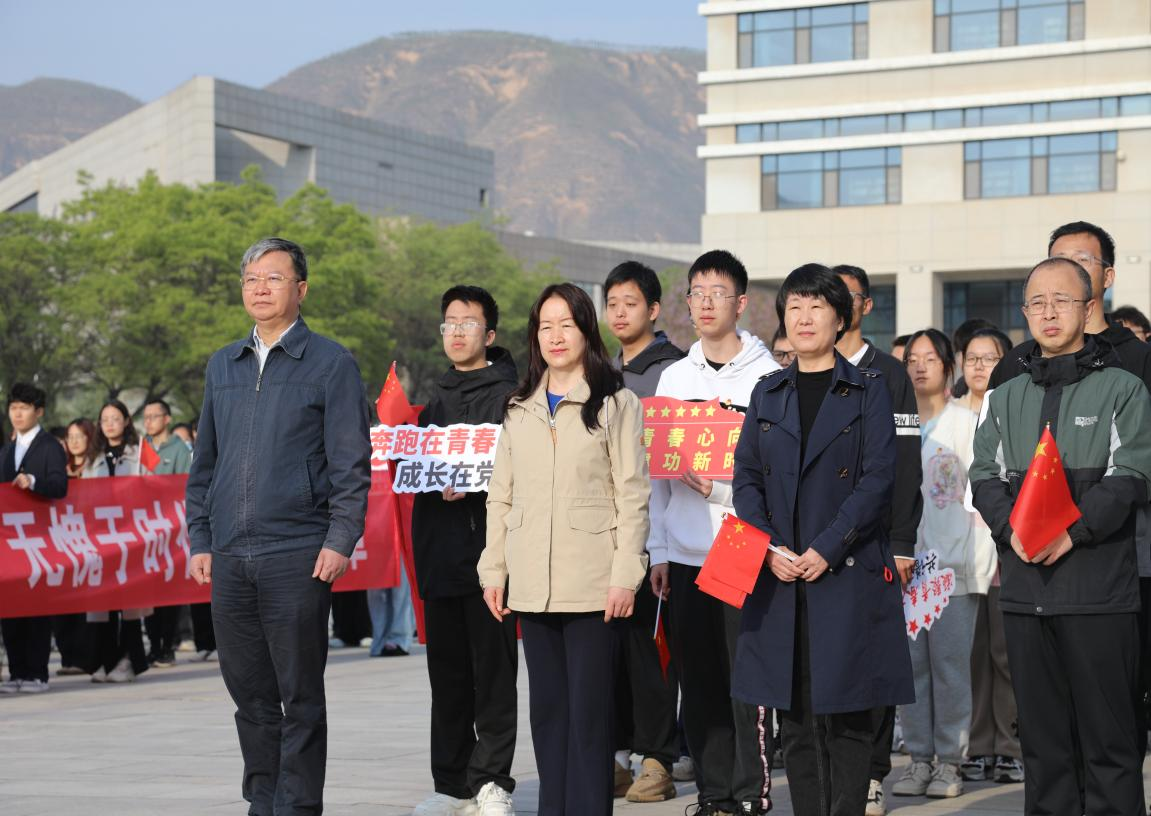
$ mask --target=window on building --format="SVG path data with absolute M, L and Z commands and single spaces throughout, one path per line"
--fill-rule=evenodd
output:
M 1079 40 L 1084 39 L 1084 0 L 934 0 L 934 51 L 941 52 Z
M 883 351 L 889 351 L 895 335 L 896 321 L 896 288 L 894 284 L 873 285 L 869 288 L 873 304 L 872 310 L 863 320 L 862 329 L 865 337 Z
M 901 195 L 901 152 L 899 148 L 878 148 L 872 149 L 791 154 L 762 157 L 761 206 L 765 210 L 875 205 L 899 203 Z
M 988 320 L 1012 337 L 1017 342 L 1022 338 L 1021 333 L 1027 329 L 1025 317 L 1019 307 L 1022 302 L 1022 280 L 1008 280 L 957 282 L 944 282 L 944 332 L 950 337 L 956 328 L 968 319 L 979 318 Z
M 965 171 L 965 199 L 1107 191 L 1116 189 L 1116 165 L 1117 133 L 1109 132 L 969 142 L 964 145 Z
M 868 7 L 866 3 L 738 14 L 738 64 L 740 68 L 765 67 L 867 58 Z
M 736 125 L 736 140 L 741 143 L 848 136 L 933 130 L 1005 126 L 1047 122 L 1151 115 L 1151 94 L 1023 104 L 1001 105 L 931 111 L 919 111 L 900 114 L 880 114 L 788 122 Z

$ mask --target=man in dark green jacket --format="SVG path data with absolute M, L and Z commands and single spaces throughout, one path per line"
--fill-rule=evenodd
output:
M 1145 814 L 1136 708 L 1139 686 L 1139 590 L 1135 544 L 1135 508 L 1147 502 L 1151 480 L 1151 399 L 1138 377 L 1105 363 L 1112 351 L 1101 338 L 1084 335 L 1092 309 L 1090 276 L 1077 262 L 1064 258 L 1048 258 L 1032 270 L 1025 285 L 1024 309 L 1037 350 L 1025 360 L 1027 370 L 990 393 L 987 417 L 976 433 L 970 478 L 974 502 L 999 546 L 1002 570 L 1000 598 L 1026 770 L 1025 809 L 1027 814 L 1086 813 Z M 1054 435 L 1073 498 L 1082 516 L 1032 558 L 1027 557 L 1009 519 L 1044 427 Z M 1085 800 L 1081 802 L 1078 777 L 1086 779 Z

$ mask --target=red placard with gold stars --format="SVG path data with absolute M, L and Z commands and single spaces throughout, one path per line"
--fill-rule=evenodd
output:
M 705 402 L 691 402 L 668 397 L 650 397 L 642 400 L 644 407 L 644 441 L 651 478 L 677 478 L 686 471 L 692 471 L 697 475 L 714 479 L 729 479 L 733 476 L 734 454 L 744 419 L 743 413 L 725 406 L 716 399 Z

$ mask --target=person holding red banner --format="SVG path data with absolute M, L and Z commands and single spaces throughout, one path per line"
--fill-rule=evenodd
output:
M 643 410 L 639 398 L 623 386 L 599 335 L 595 308 L 589 296 L 573 283 L 548 285 L 532 308 L 529 320 L 529 370 L 507 405 L 488 497 L 487 542 L 477 568 L 488 609 L 501 622 L 513 611 L 519 612 L 531 689 L 530 716 L 540 786 L 538 812 L 542 816 L 606 816 L 612 812 L 615 668 L 619 632 L 615 620 L 632 616 L 636 591 L 646 576 L 649 484 L 643 439 Z
M 1114 351 L 1103 334 L 1085 335 L 1096 307 L 1089 272 L 1074 259 L 1062 257 L 1043 260 L 1030 271 L 1024 286 L 1023 310 L 1036 345 L 1023 361 L 1027 371 L 996 388 L 986 399 L 987 416 L 976 431 L 970 476 L 974 504 L 990 528 L 1001 557 L 1000 604 L 1017 707 L 1025 773 L 1026 814 L 1145 814 L 1142 774 L 1143 752 L 1138 726 L 1140 638 L 1139 629 L 1140 591 L 1136 547 L 1136 514 L 1151 492 L 1151 400 L 1141 379 L 1107 362 Z M 1037 513 L 1018 499 L 1024 493 L 1041 506 Z M 1064 520 L 1052 531 L 1050 519 Z
M 735 455 L 734 506 L 739 518 L 771 536 L 774 546 L 743 609 L 732 681 L 732 696 L 753 705 L 776 708 L 780 713 L 784 760 L 794 813 L 800 816 L 860 816 L 868 798 L 875 708 L 912 702 L 914 694 L 899 578 L 888 540 L 887 524 L 895 481 L 896 438 L 891 397 L 879 370 L 855 368 L 834 346 L 853 319 L 853 302 L 847 286 L 829 267 L 808 263 L 789 274 L 777 295 L 776 310 L 798 355 L 794 364 L 761 380 L 752 394 Z
M 211 583 L 211 604 L 221 674 L 236 707 L 235 719 L 244 765 L 242 792 L 252 816 L 322 813 L 328 736 L 325 679 L 332 583 L 347 571 L 351 556 L 364 531 L 371 476 L 368 406 L 359 370 L 351 351 L 310 329 L 301 316 L 301 304 L 308 292 L 308 263 L 301 246 L 276 237 L 258 240 L 243 254 L 239 282 L 245 310 L 255 325 L 243 338 L 215 352 L 208 362 L 196 447 L 185 493 L 191 574 L 198 583 Z
M 424 605 L 424 622 L 427 638 L 427 669 L 432 691 L 431 720 L 431 764 L 435 793 L 415 808 L 413 816 L 455 816 L 478 806 L 484 816 L 513 816 L 515 779 L 510 775 L 517 734 L 517 700 L 518 649 L 515 618 L 496 623 L 488 614 L 475 569 L 486 543 L 487 513 L 485 492 L 459 492 L 448 486 L 441 492 L 415 493 L 412 520 L 412 541 L 418 590 Z M 507 399 L 517 384 L 515 363 L 507 349 L 494 345 L 499 318 L 498 304 L 489 292 L 478 286 L 458 285 L 442 294 L 440 334 L 449 366 L 437 382 L 417 421 L 420 426 L 501 423 Z
M 153 611 L 149 608 L 127 608 L 113 611 L 95 611 L 88 613 L 89 637 L 96 652 L 95 662 L 89 664 L 93 682 L 125 683 L 132 682 L 150 667 L 144 648 L 141 621 Z M 92 466 L 84 472 L 84 478 L 138 476 L 140 472 L 140 455 L 139 438 L 127 408 L 120 400 L 111 400 L 101 407 L 97 432 L 97 446 L 100 452 Z
M 52 436 L 41 428 L 40 422 L 44 413 L 47 396 L 43 389 L 29 383 L 14 383 L 9 391 L 8 414 L 15 436 L 0 449 L 0 481 L 47 498 L 63 498 L 67 493 L 67 464 L 63 449 Z M 51 648 L 52 620 L 50 615 L 0 619 L 0 628 L 9 662 L 9 680 L 0 685 L 0 693 L 41 693 L 49 690 L 48 665 Z

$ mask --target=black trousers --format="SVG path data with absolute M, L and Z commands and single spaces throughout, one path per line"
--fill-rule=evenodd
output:
M 1137 613 L 1039 616 L 1005 612 L 1003 617 L 1011 675 L 1017 704 L 1025 775 L 1025 813 L 1031 816 L 1078 816 L 1084 812 L 1093 816 L 1141 816 L 1146 813 L 1136 709 L 1140 688 L 1140 646 Z M 1085 784 L 1085 801 L 1081 802 L 1078 779 L 1081 774 Z M 1076 731 L 1081 756 L 1076 750 Z
M 217 647 L 212 618 L 211 603 L 190 604 L 190 614 L 192 625 L 194 643 L 197 651 L 215 651 Z
M 873 709 L 872 713 L 873 727 L 873 740 L 870 766 L 869 779 L 883 781 L 892 769 L 891 753 L 894 739 L 895 706 Z
M 518 650 L 515 615 L 500 623 L 492 617 L 479 591 L 465 596 L 424 600 L 424 623 L 427 635 L 427 665 L 432 693 L 431 722 L 431 767 L 436 792 L 463 799 L 473 798 L 486 783 L 493 782 L 511 793 L 516 785 L 510 774 L 517 734 L 517 688 Z
M 328 621 L 331 604 L 331 585 L 311 577 L 318 552 L 311 550 L 252 559 L 212 554 L 212 610 L 222 677 L 237 708 L 235 717 L 244 764 L 242 794 L 250 804 L 250 816 L 293 816 L 322 813 L 327 751 L 327 728 L 324 674 L 328 649 Z
M 366 590 L 335 593 L 332 600 L 332 636 L 349 646 L 358 646 L 361 640 L 372 637 L 372 625 L 368 606 Z
M 875 732 L 876 709 L 819 716 L 812 711 L 809 626 L 804 584 L 797 583 L 796 635 L 793 675 L 792 710 L 780 712 L 784 759 L 795 816 L 857 816 L 864 811 L 868 790 L 870 765 Z
M 712 802 L 725 811 L 736 811 L 741 803 L 752 803 L 765 811 L 770 800 L 770 763 L 774 748 L 771 709 L 745 703 L 731 698 L 730 682 L 741 611 L 699 590 L 695 583 L 700 568 L 674 563 L 669 564 L 670 595 L 668 604 L 674 634 L 671 645 L 683 695 L 682 706 L 684 729 L 694 764 L 700 803 Z
M 48 681 L 48 665 L 51 648 L 52 628 L 52 616 L 35 616 L 33 617 L 9 618 L 0 620 L 0 628 L 8 657 L 10 680 L 33 680 Z
M 660 665 L 659 652 L 653 637 L 659 600 L 651 590 L 648 579 L 637 590 L 633 616 L 623 621 L 620 642 L 621 654 L 616 686 L 616 745 L 618 750 L 629 750 L 662 763 L 669 772 L 679 755 L 678 710 L 678 683 L 673 667 L 669 664 L 666 676 Z M 667 621 L 668 609 L 665 603 L 661 616 L 665 634 L 672 630 Z
M 138 675 L 148 670 L 148 663 L 144 647 L 141 621 L 137 619 L 125 620 L 120 611 L 111 611 L 107 622 L 91 622 L 86 624 L 87 632 L 86 637 L 92 641 L 92 655 L 88 664 L 81 667 L 91 674 L 101 668 L 110 673 L 124 657 L 128 658 L 134 672 Z
M 90 633 L 87 628 L 86 617 L 84 613 L 52 615 L 52 633 L 61 657 L 61 667 L 81 668 L 91 664 L 93 646 L 90 639 Z
M 614 674 L 618 650 L 619 622 L 605 624 L 602 612 L 520 614 L 531 693 L 529 707 L 534 750 L 539 777 L 538 816 L 607 816 L 613 812 Z
M 153 614 L 146 617 L 144 621 L 145 630 L 149 640 L 149 657 L 154 658 L 174 654 L 175 650 L 179 644 L 177 634 L 180 612 L 180 606 L 155 607 Z

